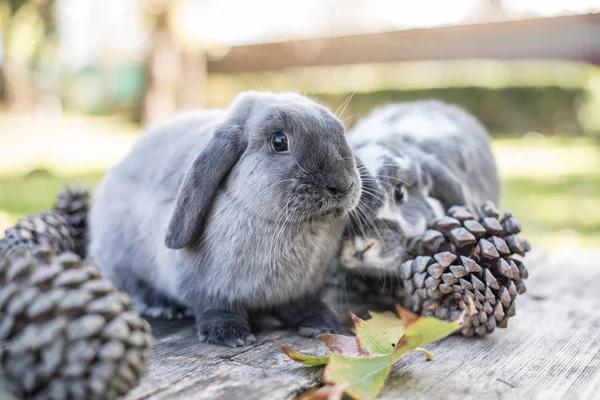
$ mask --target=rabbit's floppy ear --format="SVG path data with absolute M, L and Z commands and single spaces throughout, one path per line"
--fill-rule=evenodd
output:
M 445 164 L 430 157 L 424 161 L 423 166 L 430 177 L 432 182 L 432 187 L 430 193 L 431 196 L 441 201 L 446 208 L 456 205 L 467 205 L 467 202 L 463 188 L 463 184 Z
M 217 190 L 223 180 L 241 156 L 247 145 L 244 126 L 256 102 L 256 96 L 249 94 L 243 94 L 231 105 L 229 116 L 216 129 L 213 137 L 189 167 L 180 187 L 175 206 L 167 231 L 165 243 L 168 248 L 175 249 L 180 249 L 188 245 L 199 234 Z

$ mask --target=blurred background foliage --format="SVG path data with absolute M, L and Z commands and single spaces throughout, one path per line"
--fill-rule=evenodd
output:
M 380 0 L 275 1 L 195 0 L 0 0 L 0 231 L 20 217 L 50 207 L 57 190 L 64 184 L 96 185 L 106 169 L 118 162 L 144 128 L 186 108 L 225 106 L 239 92 L 246 89 L 291 90 L 307 94 L 336 110 L 351 92 L 355 94 L 342 117 L 348 128 L 380 104 L 433 97 L 463 106 L 481 120 L 494 137 L 494 148 L 505 183 L 502 208 L 511 209 L 524 223 L 527 235 L 533 242 L 553 249 L 566 246 L 597 246 L 600 242 L 600 69 L 591 63 L 562 61 L 495 61 L 491 60 L 415 61 L 329 66 L 305 66 L 265 72 L 207 73 L 207 60 L 218 59 L 236 45 L 460 24 L 482 17 L 476 23 L 493 23 L 500 9 L 502 20 L 514 15 L 554 16 L 599 11 L 600 2 L 592 0 L 544 2 L 532 0 L 426 0 L 421 3 Z

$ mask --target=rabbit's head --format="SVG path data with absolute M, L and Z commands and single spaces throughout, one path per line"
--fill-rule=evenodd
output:
M 433 219 L 441 217 L 446 209 L 453 205 L 465 204 L 465 197 L 460 182 L 441 161 L 407 142 L 392 147 L 376 142 L 371 142 L 358 147 L 355 151 L 376 184 L 375 189 L 370 192 L 372 197 L 370 213 L 373 218 L 363 217 L 358 212 L 347 228 L 342 247 L 340 261 L 346 268 L 360 268 L 366 272 L 372 271 L 377 273 L 394 271 L 408 255 L 405 246 L 407 240 L 424 232 L 428 223 Z
M 215 129 L 214 135 L 208 144 L 194 160 L 182 182 L 167 233 L 166 244 L 169 248 L 183 248 L 201 233 L 203 223 L 210 213 L 212 203 L 217 195 L 228 197 L 231 203 L 253 215 L 278 224 L 300 224 L 307 221 L 341 219 L 358 204 L 361 192 L 361 181 L 356 160 L 345 138 L 344 126 L 330 111 L 305 97 L 291 93 L 277 94 L 258 92 L 245 92 L 233 102 L 224 118 Z
M 462 108 L 436 100 L 391 104 L 377 109 L 355 126 L 348 136 L 353 149 L 372 177 L 362 179 L 376 183 L 376 190 L 369 189 L 375 200 L 371 200 L 371 217 L 352 218 L 344 242 L 340 261 L 348 268 L 361 268 L 368 272 L 394 271 L 407 256 L 406 242 L 413 237 L 422 235 L 431 220 L 441 217 L 449 207 L 456 205 L 466 205 L 475 213 L 483 202 L 489 200 L 498 204 L 501 190 L 501 184 L 487 131 L 477 119 Z

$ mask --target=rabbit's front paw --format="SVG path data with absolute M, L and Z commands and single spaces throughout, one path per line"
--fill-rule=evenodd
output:
M 199 339 L 203 342 L 233 347 L 245 346 L 255 342 L 257 338 L 251 333 L 247 320 L 244 316 L 234 313 L 226 311 L 215 311 L 217 310 L 203 313 L 197 317 L 197 326 Z
M 326 333 L 339 333 L 340 328 L 337 316 L 331 311 L 327 309 L 323 309 L 313 314 L 306 315 L 298 327 L 298 333 L 303 336 L 310 337 L 316 337 L 321 334 Z

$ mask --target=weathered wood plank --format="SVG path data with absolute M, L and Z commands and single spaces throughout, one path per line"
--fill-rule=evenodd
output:
M 528 281 L 528 293 L 517 301 L 518 315 L 511 320 L 508 329 L 499 330 L 483 340 L 452 337 L 427 347 L 437 355 L 433 361 L 427 363 L 421 354 L 411 354 L 396 365 L 382 394 L 381 399 L 439 399 L 466 398 L 531 399 L 535 398 L 600 399 L 600 263 L 600 251 L 595 252 L 558 254 L 548 262 L 534 268 Z M 322 373 L 321 369 L 304 367 L 289 360 L 272 342 L 275 337 L 295 349 L 321 355 L 327 350 L 319 341 L 302 338 L 281 330 L 262 332 L 255 347 L 232 349 L 198 343 L 192 322 L 171 323 L 156 321 L 153 326 L 156 337 L 148 376 L 127 398 L 132 400 L 151 399 L 279 399 L 290 398 L 318 383 Z
M 517 316 L 510 320 L 509 329 L 499 330 L 488 338 L 480 339 L 469 339 L 453 337 L 427 347 L 436 354 L 436 359 L 428 364 L 414 354 L 395 368 L 381 397 L 390 400 L 401 394 L 403 398 L 422 399 L 478 398 L 485 397 L 504 399 L 600 399 L 600 281 L 600 252 L 582 254 L 570 253 L 555 257 L 550 263 L 537 267 L 532 271 L 528 284 L 528 293 L 518 300 Z
M 155 344 L 148 375 L 144 382 L 128 396 L 130 400 L 180 398 L 198 399 L 233 398 L 248 399 L 285 398 L 295 393 L 299 393 L 317 384 L 323 374 L 321 368 L 306 368 L 289 360 L 273 343 L 273 339 L 278 339 L 290 346 L 317 354 L 326 354 L 326 347 L 318 341 L 302 338 L 285 331 L 273 331 L 260 334 L 257 342 L 254 346 L 234 349 L 200 343 L 195 334 L 192 324 L 176 323 L 183 328 L 178 332 L 171 332 L 163 336 L 162 328 L 155 329 L 159 332 Z

